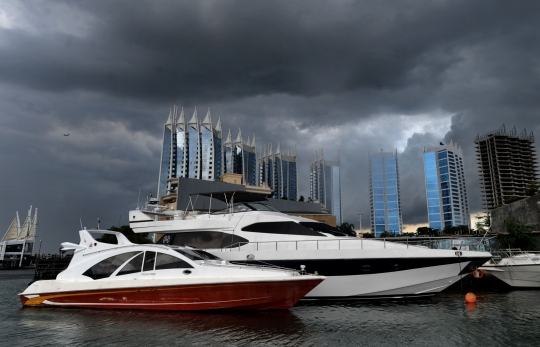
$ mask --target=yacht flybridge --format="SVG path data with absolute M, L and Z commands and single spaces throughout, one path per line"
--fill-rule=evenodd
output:
M 232 262 L 270 264 L 281 267 L 298 268 L 304 264 L 307 271 L 323 274 L 327 279 L 307 294 L 306 299 L 397 297 L 429 295 L 443 290 L 490 259 L 492 254 L 482 251 L 442 250 L 375 239 L 363 239 L 347 236 L 337 229 L 313 220 L 281 213 L 263 202 L 267 199 L 259 194 L 243 192 L 215 192 L 211 194 L 201 194 L 227 203 L 227 208 L 220 211 L 204 213 L 193 211 L 189 213 L 182 211 L 162 211 L 158 206 L 129 212 L 130 227 L 137 233 L 155 233 L 160 235 L 158 243 L 166 245 L 187 245 L 203 249 L 212 254 Z
M 236 265 L 200 250 L 187 247 L 159 245 L 140 245 L 131 243 L 123 234 L 110 231 L 80 230 L 80 244 L 62 243 L 63 250 L 74 250 L 73 258 L 67 269 L 60 273 L 55 280 L 42 280 L 34 282 L 19 296 L 24 306 L 36 306 L 158 310 L 197 310 L 230 309 L 258 310 L 265 309 L 286 309 L 291 307 L 308 292 L 326 278 L 322 276 L 302 274 L 298 271 L 267 266 Z M 94 237 L 96 232 L 101 233 L 99 238 Z

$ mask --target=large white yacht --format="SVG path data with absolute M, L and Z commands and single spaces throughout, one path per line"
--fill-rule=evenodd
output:
M 80 244 L 62 243 L 63 250 L 74 250 L 74 255 L 68 267 L 53 280 L 41 280 L 33 282 L 19 296 L 23 306 L 161 310 L 204 310 L 227 309 L 257 310 L 266 309 L 286 309 L 291 307 L 308 292 L 325 279 L 323 276 L 307 275 L 302 271 L 266 266 L 249 266 L 233 264 L 200 250 L 187 247 L 149 244 L 133 244 L 123 235 L 117 232 L 96 230 L 80 230 Z M 100 236 L 96 239 L 95 232 Z
M 158 243 L 169 245 L 187 245 L 203 249 L 231 262 L 270 264 L 283 267 L 297 268 L 304 264 L 308 272 L 316 272 L 328 278 L 307 294 L 306 299 L 328 299 L 398 297 L 429 295 L 443 290 L 490 259 L 492 254 L 484 251 L 442 250 L 378 239 L 364 239 L 347 236 L 337 229 L 313 220 L 281 213 L 264 203 L 265 197 L 257 194 L 238 191 L 207 194 L 199 194 L 226 202 L 228 207 L 222 211 L 203 213 L 198 212 L 170 211 L 163 213 L 159 207 L 142 210 L 133 210 L 129 212 L 130 227 L 137 233 L 159 233 Z

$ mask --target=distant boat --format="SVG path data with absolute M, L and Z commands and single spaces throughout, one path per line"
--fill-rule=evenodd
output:
M 540 288 L 540 253 L 528 252 L 522 251 L 519 249 L 509 249 L 505 250 L 501 250 L 502 259 L 493 259 L 483 265 L 480 269 L 485 271 L 498 278 L 514 288 Z
M 18 212 L 16 212 L 16 216 L 0 242 L 0 268 L 18 268 L 31 265 L 34 249 L 37 231 L 37 222 L 38 220 L 37 207 L 32 217 L 32 207 L 31 205 L 27 216 L 21 227 L 20 220 Z

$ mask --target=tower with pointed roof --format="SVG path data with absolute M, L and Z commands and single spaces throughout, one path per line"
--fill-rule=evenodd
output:
M 336 224 L 341 225 L 343 221 L 342 203 L 341 196 L 341 185 L 340 162 L 339 155 L 332 161 L 326 160 L 324 159 L 323 150 L 322 150 L 316 152 L 314 162 L 311 163 L 310 168 L 310 196 L 312 200 L 316 200 L 323 204 L 330 212 L 331 214 L 336 216 Z
M 298 191 L 297 170 L 297 160 L 296 149 L 287 153 L 282 152 L 279 141 L 276 149 L 274 153 L 272 143 L 268 144 L 264 150 L 264 154 L 259 159 L 259 184 L 266 183 L 269 187 L 273 189 L 273 198 L 284 198 L 292 200 L 297 200 Z
M 534 133 L 527 134 L 526 128 L 518 134 L 515 127 L 508 132 L 504 124 L 501 128 L 481 136 L 477 136 L 475 140 L 477 157 L 485 207 L 489 210 L 513 201 L 517 198 L 526 197 L 525 191 L 528 185 L 538 180 L 538 167 L 534 147 Z
M 171 190 L 171 185 L 169 181 L 171 178 L 184 177 L 206 180 L 216 180 L 222 175 L 222 138 L 221 122 L 220 118 L 214 128 L 209 108 L 203 121 L 199 121 L 196 108 L 190 120 L 186 122 L 184 110 L 178 116 L 178 107 L 174 106 L 170 111 L 168 119 L 164 126 L 163 140 L 157 197 L 168 194 Z
M 234 142 L 232 139 L 230 129 L 224 145 L 224 173 L 232 173 L 241 174 L 245 183 L 253 186 L 257 185 L 257 173 L 256 150 L 255 137 L 253 137 L 253 142 L 248 139 L 247 143 L 244 143 L 241 130 L 240 128 L 238 134 Z

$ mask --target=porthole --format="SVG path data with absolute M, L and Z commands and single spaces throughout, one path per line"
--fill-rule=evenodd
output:
M 184 270 L 183 273 L 184 275 L 188 275 L 192 273 L 190 270 Z
M 396 271 L 399 270 L 399 264 L 395 264 L 394 267 Z
M 362 269 L 364 272 L 368 272 L 371 271 L 371 266 L 369 265 L 364 265 L 363 264 Z

